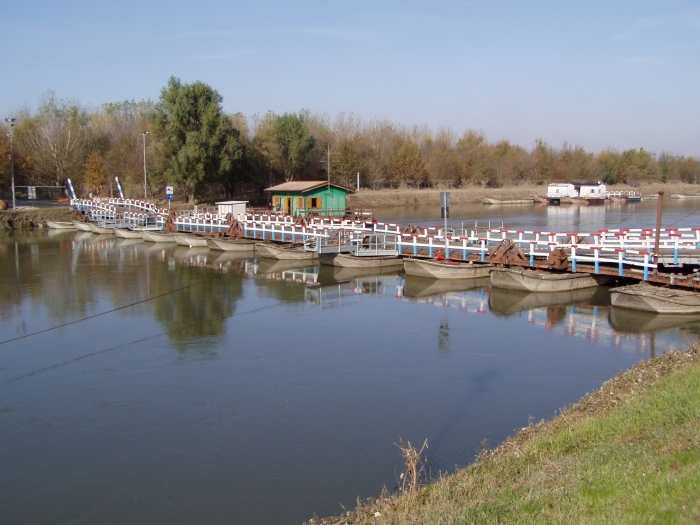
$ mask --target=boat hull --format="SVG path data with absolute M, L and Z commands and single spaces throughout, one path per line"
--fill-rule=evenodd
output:
M 114 228 L 106 228 L 93 223 L 89 223 L 88 225 L 91 232 L 99 234 L 114 234 Z
M 556 292 L 576 290 L 610 283 L 614 281 L 612 277 L 579 273 L 557 273 L 543 272 L 525 269 L 520 270 L 497 268 L 491 272 L 491 282 L 493 287 L 532 292 Z
M 387 268 L 394 267 L 399 268 L 403 266 L 403 259 L 397 256 L 393 256 L 389 255 L 385 256 L 381 255 L 377 256 L 358 256 L 341 253 L 328 254 L 330 253 L 319 254 L 320 263 L 324 265 L 344 267 L 355 268 Z
M 482 198 L 482 203 L 489 205 L 512 204 L 530 204 L 533 202 L 533 198 L 517 199 L 502 199 L 486 198 Z
M 484 277 L 488 277 L 494 266 L 490 264 L 481 264 L 455 263 L 416 259 L 411 258 L 403 260 L 405 273 L 412 276 L 436 279 L 468 279 Z
M 73 221 L 74 226 L 77 230 L 87 232 L 91 232 L 90 228 L 88 223 L 84 222 L 77 221 Z
M 159 233 L 146 231 L 142 231 L 141 235 L 144 240 L 148 242 L 161 243 L 175 243 L 174 234 L 172 233 Z
M 59 221 L 55 221 L 45 220 L 46 224 L 48 228 L 52 229 L 56 229 L 73 230 L 77 229 L 75 224 L 73 222 Z
M 208 246 L 212 249 L 230 252 L 250 252 L 255 250 L 255 246 L 258 241 L 250 239 L 236 239 L 214 238 L 209 238 L 207 241 Z
M 268 275 L 286 271 L 314 267 L 316 261 L 310 260 L 279 260 L 270 258 L 260 259 L 255 271 L 257 275 Z
M 684 200 L 689 199 L 700 199 L 700 194 L 693 194 L 689 195 L 683 194 L 671 194 L 670 197 L 672 199 L 680 199 Z
M 700 293 L 688 290 L 679 290 L 657 287 L 646 284 L 639 284 L 630 286 L 610 289 L 611 302 L 614 307 L 624 308 L 646 312 L 680 315 L 694 315 L 700 313 Z
M 126 228 L 115 228 L 114 233 L 117 237 L 125 239 L 141 239 L 143 240 L 142 236 L 142 232 L 138 231 L 131 230 Z
M 178 245 L 192 247 L 203 247 L 208 248 L 207 238 L 198 235 L 186 234 L 181 233 L 179 234 L 175 234 L 174 237 L 175 241 Z
M 316 252 L 304 251 L 303 245 L 285 244 L 259 243 L 255 245 L 255 249 L 258 256 L 265 258 L 284 260 L 288 260 L 311 261 L 319 258 Z
M 566 197 L 562 197 L 559 203 L 566 204 L 588 205 L 601 204 L 605 204 L 605 198 L 588 198 Z

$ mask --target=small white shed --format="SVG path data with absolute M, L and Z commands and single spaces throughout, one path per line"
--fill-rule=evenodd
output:
M 575 198 L 579 196 L 578 192 L 573 184 L 565 183 L 553 183 L 549 184 L 546 195 L 547 199 L 559 199 L 563 197 L 570 198 Z
M 607 190 L 606 185 L 601 182 L 596 183 L 598 184 L 582 184 L 580 188 L 580 197 L 584 198 L 593 199 L 605 199 L 605 195 Z
M 224 217 L 230 212 L 234 218 L 235 217 L 240 214 L 244 214 L 246 211 L 248 201 L 223 201 L 221 202 L 216 202 L 217 209 L 219 214 Z

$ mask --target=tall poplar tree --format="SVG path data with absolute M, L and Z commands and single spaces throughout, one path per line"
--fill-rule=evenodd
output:
M 283 173 L 286 181 L 290 181 L 297 178 L 311 166 L 316 164 L 319 158 L 315 140 L 302 116 L 294 114 L 286 114 L 276 117 L 271 129 L 267 134 L 267 141 L 266 148 L 270 157 L 271 164 L 278 170 Z
M 206 84 L 198 81 L 191 84 L 184 84 L 177 78 L 171 77 L 167 85 L 161 92 L 161 96 L 152 117 L 153 131 L 156 140 L 157 164 L 156 168 L 171 180 L 184 186 L 189 202 L 193 202 L 198 188 L 203 182 L 220 182 L 222 177 L 236 176 L 232 171 L 238 163 L 243 154 L 243 149 L 238 139 L 240 134 L 233 127 L 229 118 L 224 114 L 221 106 L 222 98 L 216 91 Z

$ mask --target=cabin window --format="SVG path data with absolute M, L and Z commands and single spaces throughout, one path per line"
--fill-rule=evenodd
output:
M 297 197 L 296 202 L 296 208 L 299 209 L 304 209 L 304 198 L 302 197 Z
M 314 209 L 317 208 L 321 208 L 321 205 L 322 199 L 318 197 L 309 197 L 307 201 L 308 203 L 308 208 Z
M 278 196 L 273 196 L 272 199 L 272 206 L 275 207 L 279 207 L 281 202 L 281 198 Z

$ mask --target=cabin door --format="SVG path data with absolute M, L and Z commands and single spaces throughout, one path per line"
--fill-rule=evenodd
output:
M 292 210 L 292 198 L 287 196 L 284 200 L 284 213 L 286 214 L 290 214 L 291 216 Z

